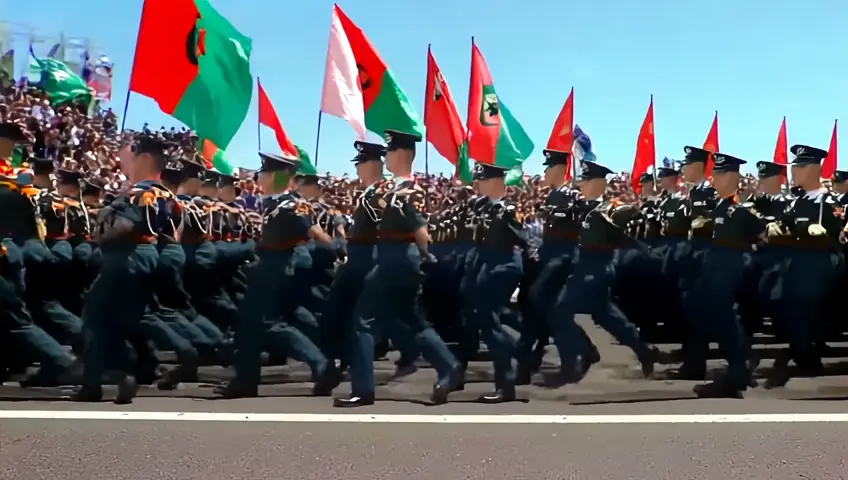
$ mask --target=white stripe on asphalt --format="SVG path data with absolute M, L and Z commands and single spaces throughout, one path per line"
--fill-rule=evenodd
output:
M 0 410 L 0 419 L 53 420 L 165 421 L 226 422 L 316 423 L 372 423 L 417 424 L 666 424 L 729 423 L 848 423 L 848 413 L 797 414 L 718 414 L 647 415 L 429 415 L 399 414 L 353 414 L 261 413 L 189 412 L 141 412 L 95 411 L 27 410 Z

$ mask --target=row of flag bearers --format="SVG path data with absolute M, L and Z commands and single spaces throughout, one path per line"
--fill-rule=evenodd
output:
M 233 179 L 206 171 L 192 159 L 170 158 L 166 139 L 141 133 L 121 153 L 121 168 L 134 183 L 129 192 L 103 199 L 101 185 L 60 169 L 56 190 L 50 182 L 51 161 L 32 160 L 33 170 L 5 168 L 0 181 L 0 235 L 4 240 L 0 266 L 3 373 L 37 362 L 42 368 L 22 385 L 53 385 L 74 380 L 82 385 L 74 400 L 99 401 L 104 378 L 119 385 L 118 402 L 131 402 L 140 383 L 153 382 L 157 360 L 150 345 L 177 353 L 179 366 L 158 380 L 161 390 L 196 380 L 199 365 L 232 363 L 237 375 L 215 391 L 228 398 L 257 396 L 263 352 L 278 363 L 290 358 L 310 366 L 316 396 L 330 396 L 347 369 L 352 393 L 333 402 L 339 407 L 370 405 L 375 401 L 374 359 L 379 345 L 389 340 L 401 353 L 396 376 L 412 373 L 421 355 L 436 371 L 431 400 L 438 405 L 464 386 L 466 369 L 483 340 L 492 356 L 495 389 L 479 401 L 498 403 L 516 400 L 516 386 L 528 383 L 551 339 L 559 353 L 562 383 L 578 382 L 601 357 L 574 317 L 585 313 L 636 355 L 647 378 L 663 357 L 644 335 L 660 317 L 683 338 L 681 378 L 704 379 L 709 341 L 717 340 L 729 365 L 724 377 L 695 388 L 699 396 L 737 397 L 753 383 L 751 337 L 764 317 L 770 318 L 791 347 L 786 356 L 811 375 L 820 371 L 829 294 L 842 279 L 844 228 L 841 198 L 822 189 L 819 177 L 825 151 L 801 145 L 792 147 L 794 195 L 780 191 L 786 167 L 758 162 L 761 192 L 743 201 L 738 198 L 741 158 L 715 153 L 711 183 L 704 176 L 710 152 L 688 146 L 680 170 L 664 167 L 644 179 L 641 204 L 629 206 L 605 197 L 609 168 L 584 160 L 575 185 L 562 182 L 570 153 L 545 150 L 545 178 L 551 189 L 543 208 L 544 234 L 536 256 L 530 256 L 519 207 L 506 196 L 504 169 L 478 164 L 472 187 L 456 187 L 452 206 L 428 215 L 427 195 L 412 174 L 418 135 L 387 130 L 384 145 L 357 141 L 354 162 L 362 187 L 349 220 L 321 202 L 317 176 L 298 175 L 298 161 L 262 152 L 259 182 L 264 192 L 259 213 L 247 213 L 236 204 Z M 0 124 L 0 157 L 8 158 L 14 145 L 29 141 L 21 125 Z M 787 382 L 787 369 L 781 368 L 768 380 L 772 387 Z M 658 307 L 649 295 L 655 286 L 666 293 Z M 517 310 L 510 305 L 515 289 L 521 291 Z M 521 332 L 517 341 L 507 332 L 505 324 Z M 688 188 L 680 193 L 680 176 Z

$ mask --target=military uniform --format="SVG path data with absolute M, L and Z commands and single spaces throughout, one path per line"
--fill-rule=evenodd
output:
M 546 198 L 541 210 L 544 227 L 541 245 L 538 249 L 539 274 L 534 278 L 523 309 L 522 329 L 516 350 L 516 357 L 518 361 L 518 380 L 520 384 L 529 383 L 531 372 L 539 367 L 541 361 L 542 345 L 547 344 L 551 330 L 548 324 L 550 311 L 573 269 L 573 263 L 577 257 L 577 250 L 580 227 L 580 220 L 574 216 L 572 207 L 579 193 L 568 185 L 564 184 L 551 190 Z M 545 150 L 545 167 L 567 164 L 570 160 L 570 153 L 564 152 Z M 541 344 L 537 348 L 538 354 L 532 359 L 533 346 L 537 343 Z
M 591 199 L 581 196 L 574 203 L 575 216 L 581 220 L 579 260 L 575 263 L 573 274 L 568 278 L 565 288 L 552 312 L 555 324 L 555 342 L 565 369 L 569 373 L 581 374 L 598 359 L 597 350 L 583 331 L 575 322 L 575 315 L 580 313 L 591 314 L 593 321 L 613 335 L 619 343 L 633 350 L 642 365 L 643 372 L 647 377 L 652 373 L 657 351 L 641 339 L 635 326 L 629 322 L 611 296 L 611 287 L 615 279 L 614 257 L 616 249 L 628 247 L 636 241 L 627 236 L 623 229 L 636 210 L 631 207 L 622 207 L 620 203 L 599 198 Z M 613 171 L 594 162 L 582 161 L 581 180 L 586 181 L 602 179 Z
M 378 239 L 378 231 L 377 224 L 365 202 L 377 185 L 369 185 L 355 200 L 355 206 L 351 224 L 345 240 L 346 261 L 338 267 L 333 280 L 320 324 L 322 331 L 322 347 L 327 357 L 340 360 L 343 366 L 350 365 L 351 347 L 354 343 L 355 325 L 356 318 L 353 313 L 367 274 L 374 266 L 375 249 Z M 385 152 L 385 146 L 377 144 L 357 141 L 354 145 L 358 152 L 352 161 L 356 164 L 367 162 L 381 162 Z
M 157 246 L 172 243 L 182 217 L 180 206 L 173 194 L 155 180 L 137 182 L 126 195 L 117 198 L 101 211 L 98 230 L 103 231 L 99 238 L 103 259 L 100 273 L 88 292 L 82 314 L 86 338 L 83 360 L 85 367 L 82 388 L 73 398 L 78 401 L 99 401 L 102 394 L 101 387 L 102 375 L 109 361 L 120 362 L 119 393 L 115 403 L 130 403 L 137 390 L 136 379 L 126 374 L 131 368 L 124 341 L 128 340 L 137 345 L 142 334 L 141 322 L 154 296 L 158 273 L 159 253 Z M 165 139 L 139 134 L 132 145 L 132 152 L 138 159 L 148 155 L 158 160 L 164 158 L 164 151 L 171 146 Z
M 843 224 L 837 203 L 832 194 L 822 189 L 807 191 L 790 201 L 786 209 L 779 218 L 767 226 L 769 242 L 785 242 L 791 246 L 783 276 L 784 287 L 779 304 L 783 329 L 790 346 L 790 352 L 800 370 L 807 374 L 817 375 L 821 369 L 821 359 L 815 345 L 820 340 L 822 308 L 843 268 L 838 246 Z M 800 168 L 820 164 L 827 155 L 826 151 L 817 148 L 797 144 L 790 149 L 795 157 L 791 166 Z M 785 383 L 790 376 L 785 368 L 777 372 L 776 378 L 769 379 L 772 385 Z
M 746 296 L 745 290 L 753 286 L 747 280 L 746 275 L 752 261 L 751 254 L 753 246 L 757 243 L 764 227 L 755 214 L 739 202 L 735 194 L 725 198 L 719 198 L 714 209 L 709 213 L 712 224 L 712 238 L 709 247 L 704 254 L 702 268 L 694 286 L 693 295 L 694 315 L 698 316 L 692 324 L 701 329 L 698 335 L 691 337 L 703 343 L 689 345 L 693 352 L 707 352 L 710 338 L 715 338 L 728 363 L 727 373 L 723 378 L 711 384 L 699 385 L 695 390 L 699 396 L 708 397 L 737 396 L 746 389 L 750 381 L 749 361 L 751 349 L 735 311 L 738 300 Z M 715 153 L 713 172 L 717 175 L 738 171 L 745 161 L 725 154 Z M 706 355 L 697 359 L 704 364 L 689 364 L 698 369 L 705 369 Z
M 413 331 L 423 356 L 436 370 L 438 377 L 431 399 L 436 403 L 445 403 L 457 379 L 456 362 L 444 343 L 426 323 L 415 306 L 421 282 L 421 262 L 434 260 L 429 253 L 420 251 L 415 239 L 416 232 L 427 225 L 422 213 L 426 192 L 410 177 L 380 181 L 364 199 L 363 206 L 369 210 L 377 226 L 379 242 L 376 251 L 376 265 L 366 277 L 354 314 L 359 320 L 356 335 L 356 345 L 352 354 L 350 370 L 353 396 L 335 400 L 335 406 L 350 407 L 372 404 L 374 400 L 374 336 L 382 337 L 381 332 L 389 333 L 400 329 L 394 323 L 401 322 L 400 328 Z M 387 131 L 386 137 L 389 154 L 395 150 L 414 151 L 414 145 L 421 138 L 404 133 Z
M 282 358 L 289 356 L 308 365 L 316 379 L 313 391 L 314 395 L 329 395 L 337 383 L 334 367 L 309 338 L 291 324 L 299 300 L 292 298 L 294 271 L 299 266 L 308 268 L 311 258 L 305 246 L 314 223 L 310 204 L 289 190 L 263 199 L 263 213 L 264 223 L 260 240 L 257 246 L 258 261 L 250 272 L 248 287 L 240 309 L 235 335 L 236 352 L 234 362 L 236 377 L 226 385 L 215 390 L 221 395 L 230 398 L 256 396 L 261 374 L 260 355 L 263 349 Z M 260 172 L 293 173 L 297 165 L 288 159 L 268 154 L 260 154 L 263 163 Z
M 481 401 L 488 403 L 498 403 L 515 400 L 515 374 L 512 364 L 514 341 L 504 329 L 500 316 L 509 305 L 512 296 L 523 276 L 523 262 L 521 252 L 526 246 L 521 223 L 514 204 L 507 199 L 490 199 L 477 218 L 483 230 L 478 251 L 480 262 L 473 288 L 466 292 L 466 301 L 471 304 L 468 310 L 472 316 L 469 320 L 470 331 L 463 339 L 469 344 L 460 350 L 465 352 L 462 359 L 464 366 L 470 360 L 468 353 L 472 348 L 476 352 L 481 337 L 493 358 L 495 377 L 495 393 L 481 397 Z M 482 182 L 491 180 L 503 182 L 505 169 L 480 164 L 476 179 Z
M 3 349 L 0 353 L 0 378 L 5 377 L 7 370 L 18 370 L 24 368 L 32 361 L 38 361 L 41 368 L 37 376 L 39 380 L 55 381 L 67 371 L 73 361 L 57 341 L 34 323 L 24 300 L 24 257 L 21 245 L 28 239 L 41 239 L 44 234 L 43 222 L 34 204 L 35 197 L 39 194 L 39 190 L 32 187 L 32 173 L 4 167 L 0 175 L 0 260 L 0 340 Z M 0 143 L 26 143 L 27 134 L 18 124 L 0 124 Z

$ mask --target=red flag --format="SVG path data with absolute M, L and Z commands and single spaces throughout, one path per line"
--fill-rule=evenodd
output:
M 573 142 L 574 103 L 573 96 L 574 90 L 573 86 L 556 120 L 552 130 L 547 144 L 546 149 L 567 152 L 572 152 Z M 573 162 L 569 161 L 565 167 L 565 181 L 571 180 L 571 165 Z
M 187 53 L 187 33 L 195 31 L 199 13 L 196 4 L 191 0 L 164 1 L 160 0 L 144 1 L 141 16 L 135 53 L 130 76 L 129 90 L 148 97 L 156 101 L 163 112 L 173 114 L 187 89 L 198 75 L 199 67 L 197 61 L 192 62 Z
M 719 148 L 718 114 L 716 110 L 712 124 L 702 148 L 712 153 L 718 153 Z M 705 170 L 705 176 L 709 178 L 713 167 L 713 155 L 709 156 Z
M 774 152 L 773 159 L 774 162 L 781 165 L 787 165 L 787 135 L 786 118 L 784 115 L 779 131 Z
M 835 120 L 827 156 L 823 162 L 821 174 L 822 178 L 831 178 L 837 167 L 838 160 L 837 137 L 837 120 Z
M 269 127 L 274 131 L 277 142 L 284 156 L 295 159 L 299 157 L 296 149 L 284 130 L 280 121 L 271 102 L 258 79 L 257 78 L 258 92 L 258 120 L 260 124 Z
M 428 47 L 427 75 L 426 79 L 424 113 L 424 124 L 426 128 L 426 140 L 433 145 L 437 152 L 447 159 L 452 165 L 457 166 L 459 158 L 459 150 L 465 140 L 465 129 L 445 80 Z
M 640 176 L 648 171 L 649 167 L 653 166 L 655 162 L 656 154 L 654 128 L 653 101 L 652 95 L 650 103 L 638 136 L 634 161 L 631 176 L 631 180 L 634 191 L 638 194 L 641 187 L 639 180 Z

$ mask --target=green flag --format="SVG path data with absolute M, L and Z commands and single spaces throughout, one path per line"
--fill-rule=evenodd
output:
M 129 87 L 130 91 L 144 95 L 156 101 L 162 111 L 185 123 L 201 137 L 209 140 L 222 150 L 226 149 L 244 121 L 251 102 L 254 81 L 250 71 L 251 40 L 234 27 L 230 22 L 213 8 L 209 0 L 193 0 L 174 2 L 149 0 L 144 2 Z
M 507 172 L 505 178 L 505 186 L 524 186 L 523 172 L 520 165 L 512 169 Z
M 297 173 L 297 175 L 318 175 L 317 169 L 312 162 L 307 152 L 295 144 L 295 149 L 297 150 L 299 163 Z
M 41 76 L 40 85 L 47 95 L 50 102 L 54 106 L 78 100 L 81 100 L 87 103 L 91 101 L 92 95 L 91 91 L 83 79 L 74 73 L 62 62 L 53 58 L 41 59 L 35 58 L 41 70 Z
M 470 185 L 473 180 L 472 170 L 470 160 L 468 154 L 468 142 L 466 139 L 459 147 L 457 157 L 455 176 L 465 185 Z

